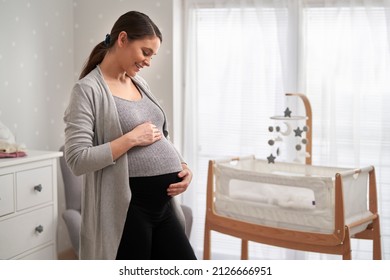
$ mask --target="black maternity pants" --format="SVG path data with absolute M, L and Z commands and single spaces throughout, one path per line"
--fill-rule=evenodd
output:
M 116 259 L 121 260 L 185 260 L 191 260 L 196 259 L 196 257 L 183 228 L 180 223 L 175 214 L 171 202 L 171 197 L 167 195 L 167 189 L 170 184 L 180 181 L 176 173 L 162 175 L 149 177 L 134 177 L 130 178 L 130 186 L 132 194 L 132 198 L 129 207 L 122 237 L 118 250 Z

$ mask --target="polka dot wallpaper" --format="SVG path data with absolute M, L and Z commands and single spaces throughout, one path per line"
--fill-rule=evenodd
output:
M 27 148 L 38 149 L 58 149 L 59 145 L 63 140 L 63 124 L 60 112 L 64 110 L 70 86 L 74 80 L 72 74 L 74 68 L 73 61 L 73 31 L 71 23 L 73 11 L 69 1 L 54 1 L 0 0 L 0 32 L 2 40 L 0 46 L 0 120 L 11 130 L 19 144 L 25 144 Z
M 129 10 L 137 10 L 148 14 L 160 28 L 163 34 L 163 42 L 157 56 L 153 59 L 151 68 L 142 70 L 140 74 L 147 80 L 152 90 L 162 104 L 168 116 L 168 120 L 172 130 L 173 103 L 173 6 L 178 0 L 31 0 L 0 0 L 0 121 L 12 131 L 18 144 L 24 144 L 28 149 L 57 150 L 64 143 L 64 134 L 63 113 L 67 105 L 71 90 L 86 59 L 95 45 L 104 39 L 118 17 Z M 59 238 L 59 251 L 66 249 L 70 243 Z M 59 215 L 64 207 L 63 190 L 59 189 L 60 203 Z M 59 235 L 65 235 L 64 225 L 60 225 Z M 61 179 L 58 187 L 63 188 Z

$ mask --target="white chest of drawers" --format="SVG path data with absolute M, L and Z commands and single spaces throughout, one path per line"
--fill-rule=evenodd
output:
M 57 158 L 62 156 L 62 152 L 34 151 L 27 151 L 27 157 L 0 159 L 0 259 L 57 259 L 56 239 L 58 213 L 57 198 Z

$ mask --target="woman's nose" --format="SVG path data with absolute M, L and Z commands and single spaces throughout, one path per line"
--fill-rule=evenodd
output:
M 146 58 L 144 61 L 145 66 L 150 67 L 151 63 L 151 59 L 149 58 L 150 59 Z

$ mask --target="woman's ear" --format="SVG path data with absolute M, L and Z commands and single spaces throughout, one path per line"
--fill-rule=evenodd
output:
M 118 36 L 118 37 L 117 41 L 119 46 L 121 47 L 125 45 L 127 42 L 128 41 L 127 34 L 125 31 L 121 31 Z

